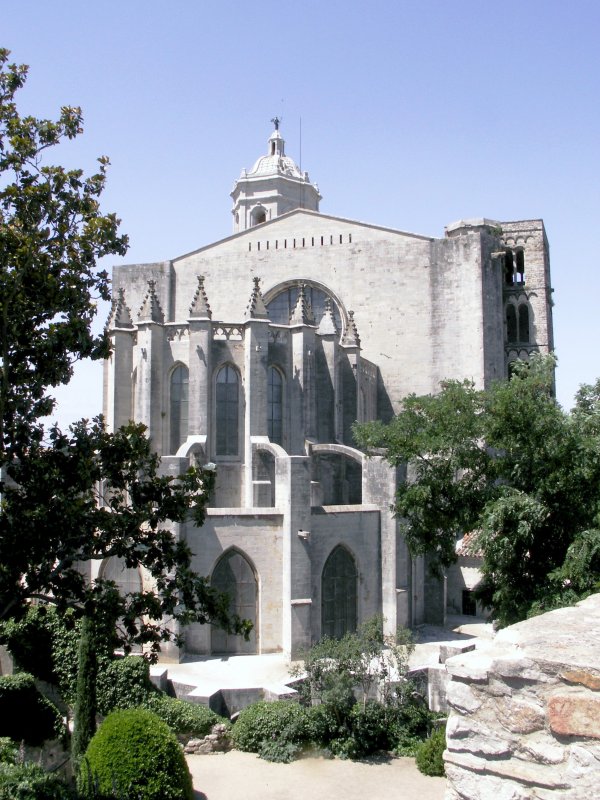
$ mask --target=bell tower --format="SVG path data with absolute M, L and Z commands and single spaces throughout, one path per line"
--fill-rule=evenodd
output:
M 321 198 L 317 185 L 312 183 L 307 172 L 302 172 L 293 160 L 285 154 L 285 142 L 279 130 L 280 120 L 276 116 L 272 121 L 275 127 L 267 142 L 267 154 L 260 157 L 249 171 L 243 170 L 231 193 L 233 201 L 233 229 L 234 233 L 243 231 L 299 208 L 318 211 Z

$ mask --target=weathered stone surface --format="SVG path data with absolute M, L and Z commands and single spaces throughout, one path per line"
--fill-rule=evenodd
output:
M 548 711 L 550 726 L 553 732 L 560 735 L 590 737 L 600 739 L 600 696 L 595 696 L 588 693 L 577 693 L 557 692 L 551 696 L 548 705 Z
M 446 698 L 449 705 L 463 713 L 470 713 L 480 708 L 481 702 L 475 693 L 467 684 L 453 680 L 447 687 Z
M 500 723 L 503 727 L 514 733 L 527 734 L 541 729 L 544 727 L 546 719 L 544 709 L 540 703 L 534 703 L 518 698 L 496 701 L 495 706 L 497 716 Z
M 560 674 L 561 679 L 569 683 L 582 685 L 594 691 L 600 691 L 600 676 L 591 672 L 580 669 L 578 670 L 568 670 Z
M 542 764 L 559 764 L 565 761 L 566 755 L 565 748 L 555 742 L 555 741 L 549 734 L 542 734 L 535 736 L 524 736 L 518 740 L 515 756 Z
M 595 595 L 579 605 L 528 620 L 501 632 L 484 654 L 463 655 L 450 660 L 448 694 L 452 708 L 447 727 L 447 749 L 444 755 L 449 781 L 448 798 L 464 800 L 498 800 L 503 797 L 536 800 L 597 800 L 600 796 L 600 692 L 598 688 L 600 657 L 600 595 Z M 480 680 L 484 667 L 487 672 L 487 681 Z
M 509 755 L 511 751 L 511 740 L 491 733 L 483 727 L 478 725 L 470 720 L 466 720 L 458 716 L 452 716 L 448 722 L 446 731 L 447 735 L 447 746 L 449 750 L 464 751 L 471 753 L 488 755 L 497 757 Z

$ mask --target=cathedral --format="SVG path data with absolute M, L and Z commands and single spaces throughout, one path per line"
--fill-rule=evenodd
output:
M 104 414 L 110 430 L 133 420 L 145 424 L 166 474 L 178 475 L 192 463 L 216 465 L 216 487 L 203 527 L 181 524 L 174 533 L 192 548 L 194 569 L 231 596 L 232 609 L 255 624 L 249 642 L 207 625 L 187 626 L 183 651 L 171 646 L 165 656 L 283 652 L 293 658 L 324 635 L 339 636 L 379 612 L 384 616 L 387 633 L 403 626 L 443 622 L 446 612 L 478 613 L 469 596 L 477 575 L 471 563 L 451 569 L 445 581 L 432 578 L 424 558 L 411 558 L 391 509 L 398 482 L 406 478 L 406 468 L 390 466 L 381 453 L 367 456 L 353 444 L 352 423 L 393 417 L 408 393 L 435 393 L 444 378 L 471 379 L 479 389 L 509 375 L 512 361 L 552 350 L 552 308 L 548 245 L 542 220 L 494 221 L 478 217 L 449 224 L 440 239 L 321 213 L 319 189 L 287 154 L 277 118 L 264 155 L 240 175 L 231 191 L 233 235 L 165 262 L 116 266 L 113 273 L 113 305 L 108 325 L 113 353 L 105 365 Z M 143 585 L 144 575 L 110 562 L 99 567 L 103 574 L 131 588 Z

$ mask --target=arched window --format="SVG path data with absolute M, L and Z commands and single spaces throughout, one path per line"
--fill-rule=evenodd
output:
M 519 304 L 518 314 L 519 342 L 524 343 L 530 343 L 529 317 L 529 309 L 527 303 Z
M 275 367 L 270 367 L 268 371 L 267 417 L 268 421 L 268 435 L 271 442 L 281 445 L 283 444 L 283 381 L 281 373 Z
M 357 626 L 357 571 L 354 559 L 348 551 L 342 546 L 337 546 L 332 552 L 328 558 L 323 569 L 322 578 L 322 626 L 321 635 L 341 639 L 346 633 L 355 631 Z
M 508 342 L 515 342 L 518 340 L 517 317 L 515 306 L 511 303 L 509 303 L 506 308 L 506 333 Z
M 504 261 L 505 283 L 508 286 L 512 286 L 514 283 L 514 255 L 512 249 L 505 249 Z
M 188 431 L 188 400 L 189 378 L 188 369 L 182 365 L 178 365 L 171 373 L 170 388 L 170 453 L 176 453 L 178 449 L 187 437 Z
M 266 221 L 266 211 L 263 207 L 259 206 L 254 208 L 251 214 L 251 222 L 253 227 Z
M 234 456 L 238 454 L 239 448 L 239 381 L 237 372 L 231 365 L 225 365 L 218 372 L 216 382 L 216 455 Z
M 521 285 L 525 283 L 525 274 L 524 251 L 521 247 L 515 251 L 515 277 L 516 283 Z
M 219 591 L 229 595 L 229 612 L 238 615 L 244 619 L 250 620 L 254 627 L 247 642 L 242 636 L 232 635 L 214 626 L 211 630 L 211 649 L 213 653 L 230 654 L 256 654 L 257 601 L 258 589 L 257 582 L 253 569 L 245 557 L 239 552 L 235 550 L 230 550 L 221 557 L 214 569 L 211 580 L 211 585 Z
M 104 565 L 101 572 L 101 579 L 113 581 L 116 585 L 121 595 L 138 592 L 142 592 L 142 583 L 140 574 L 138 568 L 128 568 L 124 559 L 115 556 L 108 559 Z

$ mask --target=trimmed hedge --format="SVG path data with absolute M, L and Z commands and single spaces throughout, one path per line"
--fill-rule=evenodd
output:
M 175 734 L 189 734 L 199 738 L 203 737 L 210 733 L 213 726 L 218 723 L 229 724 L 228 720 L 221 717 L 205 706 L 174 698 L 161 692 L 157 692 L 149 697 L 144 705 L 166 723 Z
M 28 744 L 36 746 L 49 739 L 65 739 L 66 730 L 61 716 L 56 707 L 38 691 L 33 676 L 24 672 L 14 675 L 0 677 L 0 737 L 7 737 L 18 742 L 24 741 Z
M 84 798 L 97 797 L 96 787 L 101 795 L 125 794 L 135 796 L 137 800 L 193 800 L 192 782 L 183 752 L 176 738 L 165 723 L 147 709 L 139 708 L 113 711 L 105 720 L 90 743 L 81 765 L 77 787 Z

